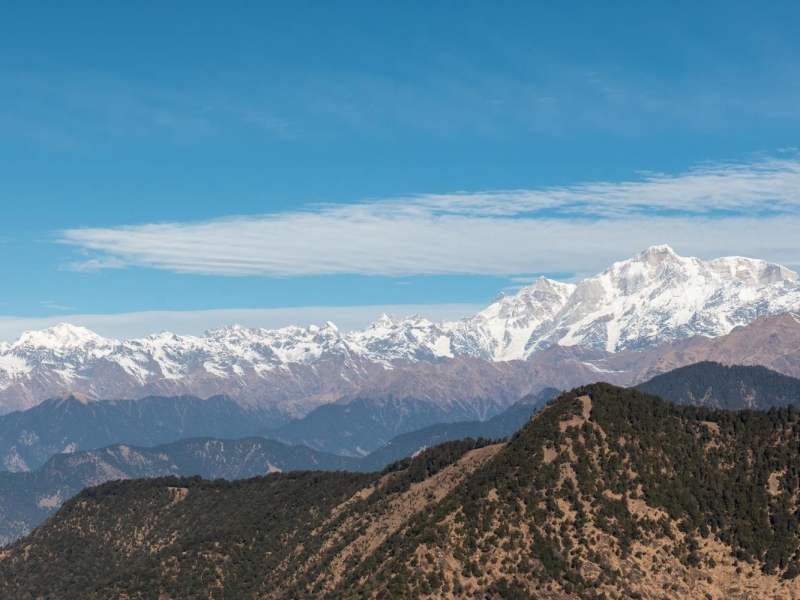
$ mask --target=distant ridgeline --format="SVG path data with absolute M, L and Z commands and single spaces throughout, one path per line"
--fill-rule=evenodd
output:
M 380 471 L 389 463 L 445 441 L 467 438 L 506 438 L 519 429 L 539 407 L 559 393 L 551 387 L 519 400 L 504 412 L 486 421 L 439 423 L 403 434 L 382 445 L 375 440 L 390 438 L 390 430 L 373 422 L 374 431 L 369 431 L 370 411 L 353 421 L 342 409 L 331 412 L 325 428 L 319 428 L 319 419 L 300 420 L 295 428 L 298 438 L 285 440 L 295 446 L 269 439 L 275 433 L 266 429 L 259 438 L 248 435 L 258 424 L 259 413 L 244 410 L 228 398 L 150 398 L 138 401 L 84 402 L 72 397 L 45 402 L 27 411 L 0 416 L 0 459 L 8 467 L 39 467 L 27 472 L 0 472 L 0 547 L 26 534 L 82 488 L 115 479 L 155 477 L 170 475 L 200 475 L 209 479 L 250 477 L 275 471 L 308 470 Z M 378 448 L 364 458 L 338 455 L 312 448 L 342 448 L 336 444 L 347 437 L 353 446 Z M 241 439 L 209 439 L 209 435 Z M 73 452 L 57 453 L 67 445 Z
M 648 382 L 638 385 L 637 389 L 656 395 L 676 403 L 714 407 L 736 410 L 743 409 L 763 409 L 790 404 L 800 407 L 800 379 L 790 377 L 761 366 L 725 366 L 715 362 L 700 362 L 671 371 L 655 377 Z
M 244 406 L 272 409 L 275 418 L 298 417 L 335 398 L 377 398 L 375 392 L 426 390 L 419 397 L 481 406 L 488 400 L 502 409 L 536 387 L 531 378 L 563 389 L 590 382 L 600 374 L 623 386 L 650 378 L 651 358 L 660 363 L 657 372 L 715 357 L 714 349 L 704 348 L 704 342 L 734 333 L 737 326 L 756 326 L 746 337 L 761 342 L 752 346 L 738 335 L 738 347 L 715 355 L 730 364 L 765 364 L 791 375 L 800 375 L 796 341 L 800 336 L 800 317 L 790 312 L 800 310 L 800 280 L 797 274 L 779 265 L 742 257 L 727 257 L 708 261 L 679 256 L 667 246 L 653 246 L 575 285 L 541 278 L 508 297 L 501 294 L 481 312 L 455 321 L 431 322 L 419 316 L 396 318 L 385 315 L 358 331 L 342 332 L 329 322 L 323 327 L 287 327 L 274 330 L 246 328 L 234 325 L 208 331 L 201 336 L 179 335 L 164 331 L 139 339 L 119 340 L 105 338 L 87 329 L 63 323 L 45 330 L 25 332 L 13 343 L 0 343 L 0 414 L 27 408 L 70 390 L 96 397 L 129 399 L 187 394 L 202 397 L 225 393 Z M 498 387 L 485 385 L 489 371 L 505 383 Z M 677 359 L 671 350 L 695 356 L 687 361 Z M 758 330 L 779 337 L 760 339 Z M 643 367 L 650 375 L 638 378 Z
M 0 553 L 0 597 L 97 598 L 117 597 L 232 598 L 252 597 L 295 598 L 472 597 L 479 598 L 576 597 L 798 597 L 800 588 L 800 516 L 796 511 L 800 486 L 800 412 L 793 406 L 735 413 L 701 406 L 679 406 L 637 391 L 597 383 L 567 392 L 541 411 L 505 444 L 468 440 L 438 445 L 375 474 L 300 472 L 229 482 L 174 478 L 109 483 L 79 493 L 33 533 Z

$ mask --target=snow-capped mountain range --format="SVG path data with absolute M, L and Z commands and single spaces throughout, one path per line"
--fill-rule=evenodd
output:
M 270 403 L 314 395 L 314 404 L 336 399 L 337 394 L 374 374 L 402 364 L 465 357 L 494 361 L 524 360 L 552 345 L 579 346 L 610 352 L 641 349 L 697 335 L 720 336 L 763 315 L 800 310 L 800 284 L 797 274 L 779 265 L 741 257 L 721 258 L 709 261 L 677 256 L 668 246 L 654 246 L 575 285 L 542 278 L 511 296 L 501 295 L 479 314 L 452 322 L 433 323 L 417 316 L 400 318 L 384 315 L 362 330 L 342 333 L 330 322 L 321 327 L 288 327 L 276 330 L 248 329 L 236 325 L 208 331 L 201 336 L 182 336 L 164 332 L 141 339 L 119 341 L 102 337 L 84 328 L 65 324 L 41 331 L 27 332 L 12 344 L 0 343 L 0 412 L 28 407 L 70 389 L 96 397 L 133 398 L 155 393 L 180 393 L 208 388 L 208 395 L 236 390 L 258 404 L 270 395 Z

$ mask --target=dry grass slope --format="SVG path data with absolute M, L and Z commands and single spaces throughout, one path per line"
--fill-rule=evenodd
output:
M 790 407 L 763 413 L 734 413 L 695 407 L 677 407 L 643 394 L 601 383 L 569 392 L 538 414 L 506 444 L 455 442 L 433 448 L 376 474 L 282 474 L 233 483 L 178 479 L 109 484 L 80 495 L 32 535 L 0 554 L 0 596 L 11 598 L 447 598 L 800 598 L 800 457 L 800 412 Z

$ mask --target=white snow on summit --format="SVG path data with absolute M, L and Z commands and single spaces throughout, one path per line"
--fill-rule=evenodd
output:
M 574 284 L 567 284 L 541 277 L 533 284 L 522 289 L 515 296 L 501 296 L 471 319 L 462 320 L 464 335 L 472 337 L 476 346 L 486 349 L 485 357 L 494 360 L 509 360 L 525 358 L 530 354 L 528 346 L 532 336 L 543 324 L 552 321 L 566 304 L 576 288 Z
M 24 332 L 12 347 L 28 347 L 61 351 L 72 348 L 89 347 L 106 348 L 115 343 L 100 336 L 86 328 L 63 323 L 44 330 Z
M 629 349 L 637 349 L 698 334 L 714 337 L 728 333 L 736 326 L 747 324 L 762 314 L 782 313 L 800 304 L 800 286 L 797 274 L 783 267 L 762 261 L 738 257 L 722 258 L 707 262 L 694 258 L 679 257 L 669 246 L 654 246 L 628 260 L 616 263 L 598 275 L 581 282 L 562 311 L 555 317 L 552 330 L 545 339 L 563 345 L 582 345 L 614 352 Z
M 32 403 L 56 389 L 75 389 L 74 382 L 83 382 L 81 389 L 99 396 L 156 385 L 158 390 L 173 390 L 182 380 L 212 378 L 247 390 L 254 380 L 297 365 L 311 366 L 320 377 L 355 378 L 370 365 L 383 369 L 405 362 L 428 361 L 464 356 L 494 361 L 525 359 L 549 345 L 577 345 L 614 352 L 643 348 L 696 335 L 721 336 L 761 315 L 800 311 L 800 284 L 797 274 L 781 266 L 750 258 L 731 257 L 705 261 L 677 256 L 668 246 L 654 246 L 575 285 L 542 278 L 511 296 L 502 295 L 476 315 L 451 322 L 434 323 L 419 316 L 401 318 L 385 315 L 361 330 L 343 333 L 329 322 L 322 327 L 286 327 L 278 330 L 250 329 L 235 325 L 208 331 L 201 336 L 184 336 L 164 332 L 129 341 L 108 340 L 82 327 L 63 324 L 42 331 L 26 332 L 13 344 L 0 344 L 0 392 L 14 385 L 26 389 Z

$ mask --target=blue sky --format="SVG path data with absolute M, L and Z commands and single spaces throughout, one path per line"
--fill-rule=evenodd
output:
M 681 254 L 705 258 L 740 253 L 800 267 L 800 159 L 796 151 L 800 129 L 800 7 L 795 3 L 670 3 L 668 7 L 638 2 L 511 3 L 248 3 L 229 11 L 217 3 L 52 3 L 11 3 L 0 9 L 0 265 L 0 339 L 10 339 L 23 329 L 63 320 L 85 323 L 108 335 L 132 335 L 165 328 L 193 332 L 234 319 L 269 326 L 333 319 L 347 328 L 368 321 L 384 309 L 420 312 L 432 318 L 464 314 L 541 273 L 574 281 L 653 244 L 669 243 Z

